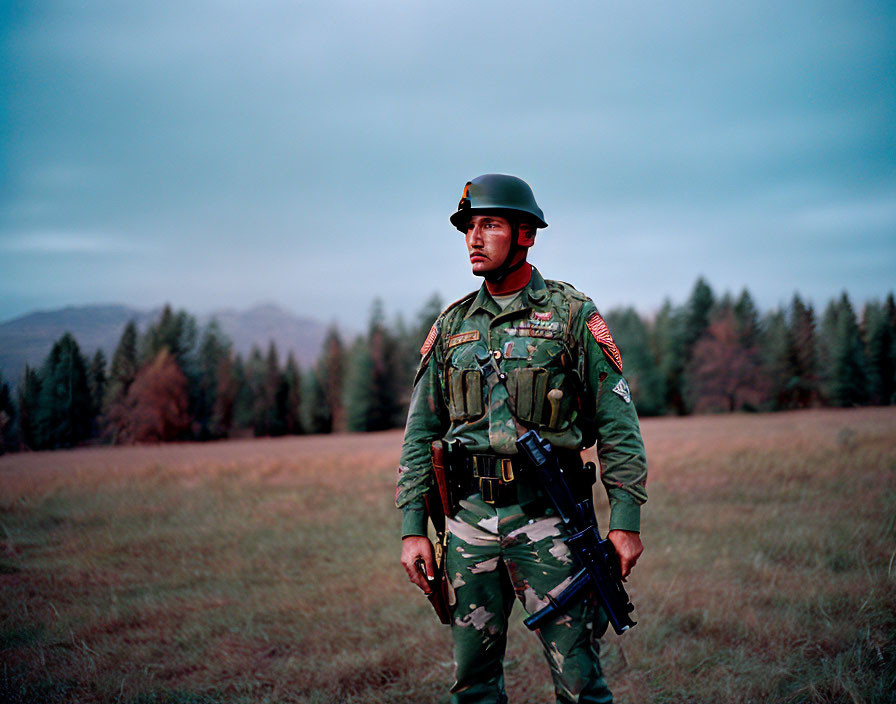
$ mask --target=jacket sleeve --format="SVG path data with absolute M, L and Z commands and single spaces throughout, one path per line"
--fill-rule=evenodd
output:
M 431 442 L 444 436 L 449 426 L 447 409 L 443 400 L 438 372 L 438 343 L 428 353 L 424 355 L 417 373 L 410 403 L 399 467 L 395 501 L 397 507 L 403 511 L 402 537 L 413 535 L 426 535 L 426 514 L 423 496 L 434 483 L 431 459 Z
M 584 305 L 580 319 L 586 393 L 585 403 L 594 404 L 590 409 L 596 424 L 596 444 L 600 467 L 601 480 L 608 495 L 611 511 L 609 530 L 640 531 L 640 507 L 647 500 L 646 487 L 647 468 L 646 455 L 636 410 L 622 372 L 621 356 L 591 300 Z

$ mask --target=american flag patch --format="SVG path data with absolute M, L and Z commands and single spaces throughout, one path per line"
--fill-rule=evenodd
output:
M 437 329 L 435 324 L 433 324 L 422 347 L 421 346 L 420 352 L 421 356 L 426 356 L 432 348 L 435 341 L 437 337 Z
M 622 358 L 617 346 L 605 322 L 597 312 L 594 312 L 586 322 L 587 327 L 595 339 L 601 346 L 608 359 L 618 372 L 622 374 Z

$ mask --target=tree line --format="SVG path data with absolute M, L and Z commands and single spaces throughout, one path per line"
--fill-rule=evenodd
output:
M 389 429 L 403 425 L 422 342 L 442 307 L 438 296 L 431 297 L 410 324 L 399 317 L 388 323 L 381 302 L 374 301 L 367 330 L 347 345 L 334 325 L 328 330 L 317 362 L 303 371 L 290 352 L 283 361 L 273 341 L 265 352 L 255 346 L 246 358 L 234 353 L 232 344 L 214 319 L 201 330 L 193 316 L 166 306 L 157 321 L 140 334 L 133 321 L 126 326 L 109 363 L 101 349 L 88 361 L 69 332 L 56 341 L 40 368 L 26 368 L 15 394 L 0 375 L 0 451 L 70 447 L 93 442 L 126 443 Z M 891 292 L 883 302 L 869 301 L 858 316 L 846 293 L 828 303 L 819 321 L 811 305 L 795 295 L 789 305 L 760 314 L 749 291 L 718 297 L 701 277 L 684 303 L 675 306 L 668 299 L 653 318 L 642 317 L 633 308 L 615 309 L 604 315 L 624 358 L 625 373 L 641 415 L 780 410 L 821 406 L 890 405 L 896 403 L 896 303 Z

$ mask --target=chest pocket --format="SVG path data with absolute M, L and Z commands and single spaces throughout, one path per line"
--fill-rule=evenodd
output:
M 528 341 L 529 355 L 526 360 L 506 360 L 508 394 L 512 397 L 518 420 L 526 424 L 545 427 L 555 431 L 568 427 L 575 419 L 574 389 L 567 379 L 569 353 L 562 341 L 554 339 L 533 339 Z
M 475 352 L 479 343 L 466 343 L 452 349 L 447 360 L 446 379 L 449 415 L 451 421 L 460 421 L 467 422 L 475 420 L 483 416 L 485 408 L 483 401 L 483 378 L 475 358 Z

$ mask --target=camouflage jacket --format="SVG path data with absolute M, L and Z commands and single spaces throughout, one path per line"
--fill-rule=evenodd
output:
M 578 450 L 597 444 L 602 479 L 611 505 L 610 529 L 640 530 L 640 505 L 646 501 L 646 459 L 636 411 L 622 371 L 622 360 L 609 332 L 591 300 L 568 284 L 544 279 L 534 267 L 528 285 L 503 311 L 484 286 L 448 307 L 436 320 L 421 351 L 422 356 L 410 404 L 400 462 L 395 504 L 403 511 L 402 535 L 425 535 L 426 516 L 422 496 L 434 484 L 429 444 L 437 438 L 459 439 L 470 453 L 515 454 L 517 434 L 533 427 L 556 447 Z M 507 379 L 489 389 L 474 355 L 479 351 L 490 350 Z

